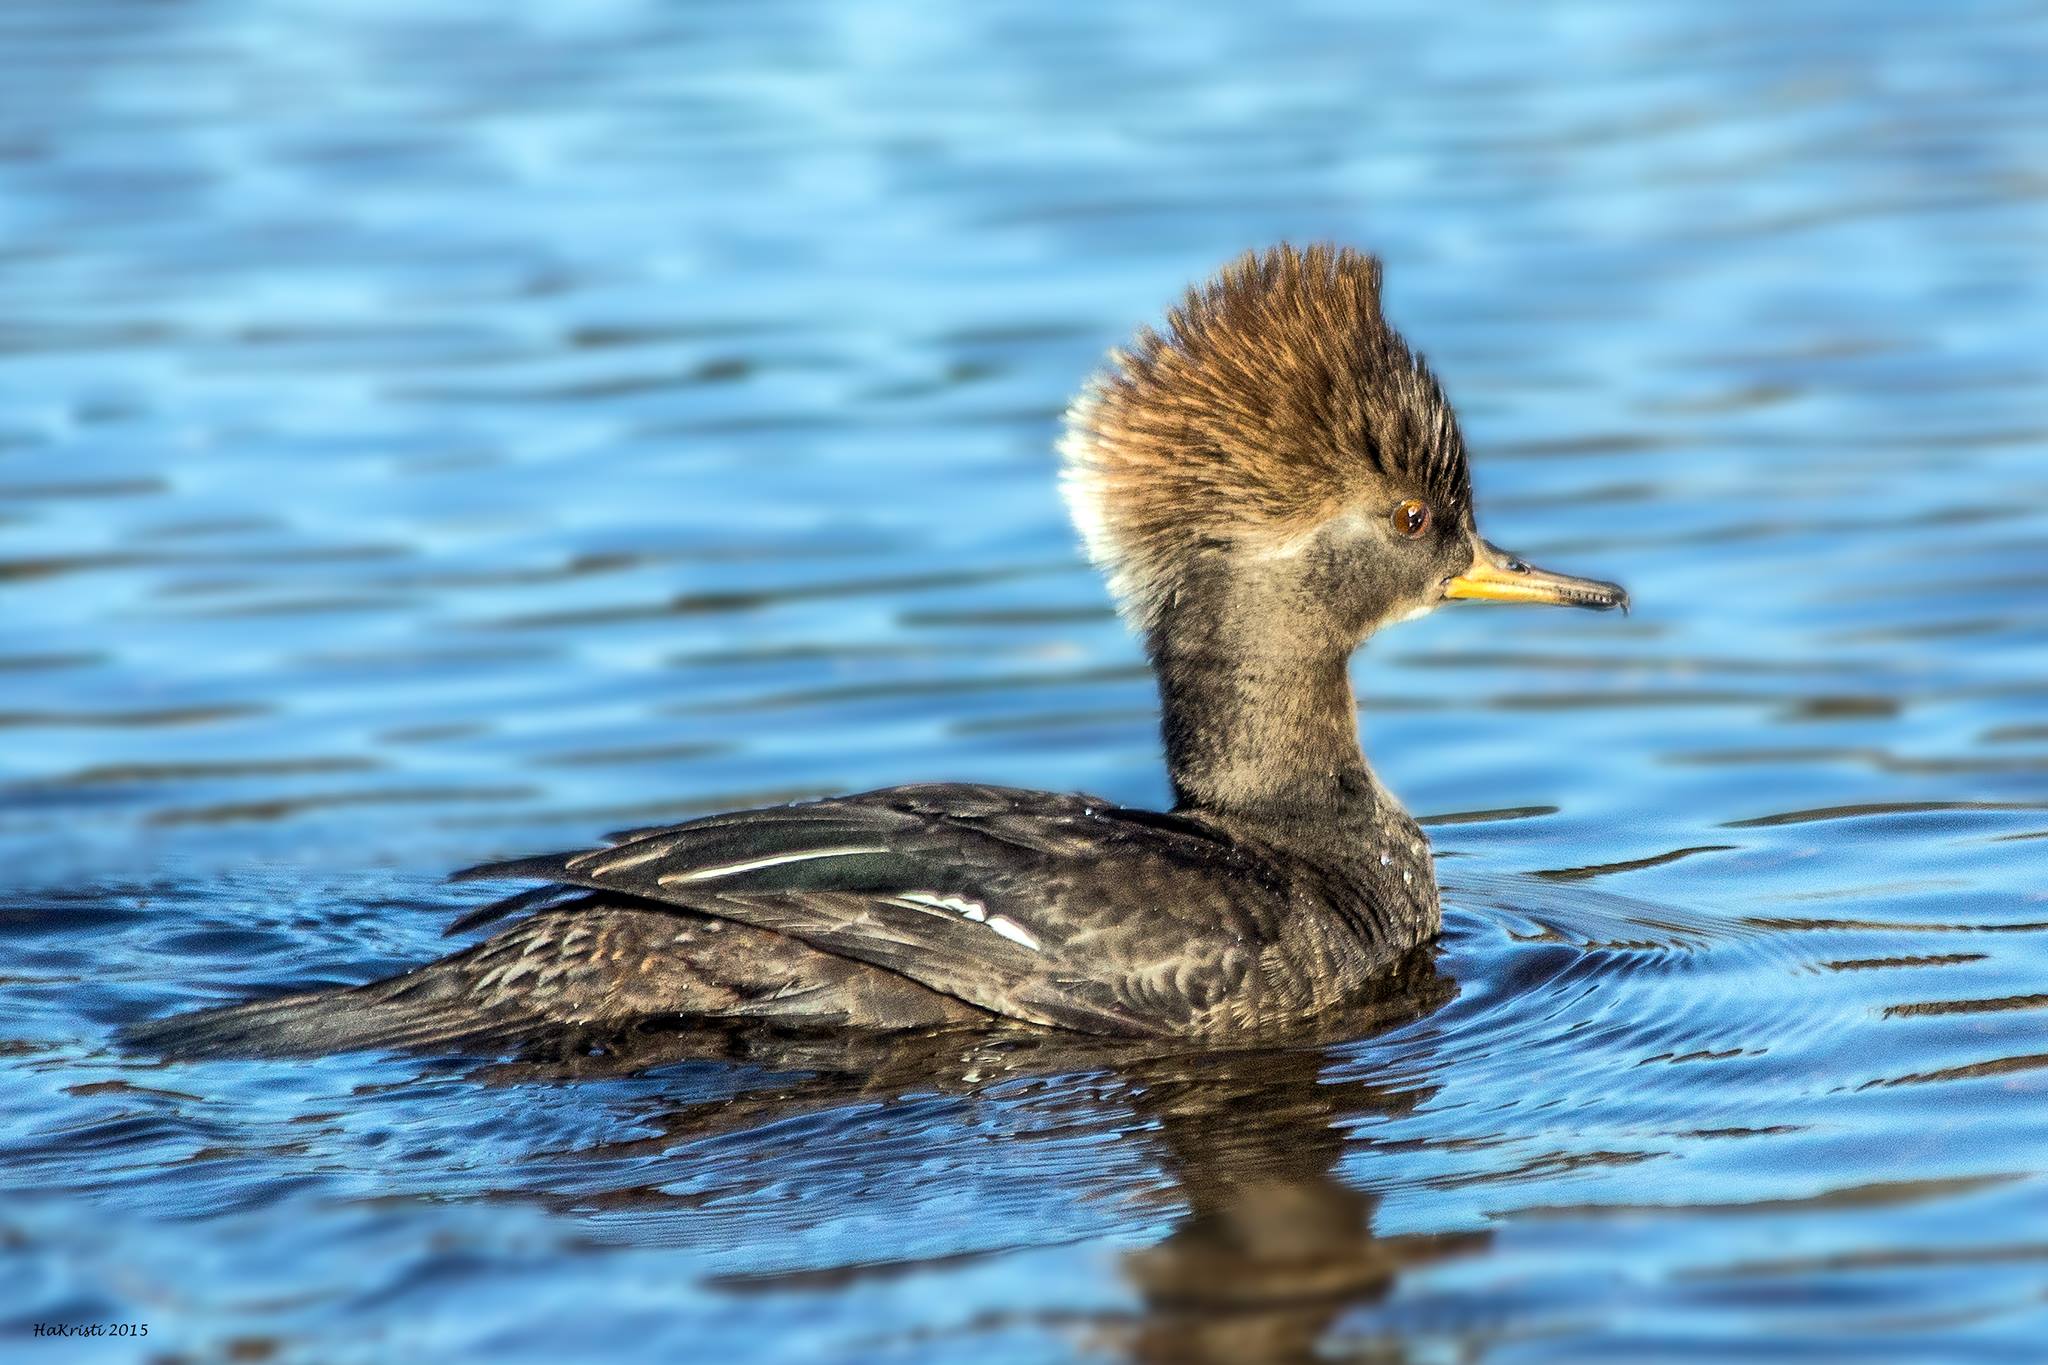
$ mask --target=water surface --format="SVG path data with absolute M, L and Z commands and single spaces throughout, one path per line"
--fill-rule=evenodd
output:
M 1136 8 L 1055 22 L 1034 5 L 274 3 L 17 0 L 0 13 L 0 595 L 0 1333 L 40 1322 L 147 1321 L 147 1343 L 37 1343 L 53 1359 L 426 1357 L 919 1361 L 2030 1357 L 2048 1324 L 2048 457 L 2046 22 L 2023 4 L 1628 5 Z M 430 1058 L 156 1065 L 111 1045 L 120 1022 L 252 992 L 369 978 L 442 951 L 441 924 L 476 902 L 443 869 L 732 805 L 923 779 L 970 778 L 1164 801 L 1149 679 L 1061 518 L 1048 455 L 1060 407 L 1103 350 L 1230 254 L 1280 237 L 1353 241 L 1387 257 L 1389 306 L 1460 404 L 1491 536 L 1543 562 L 1628 583 L 1632 618 L 1462 608 L 1386 634 L 1358 664 L 1369 748 L 1386 781 L 1433 824 L 1449 906 L 1437 984 L 1396 1027 L 1325 1051 L 1206 1059 L 1063 1048 L 675 1058 L 574 1076 Z

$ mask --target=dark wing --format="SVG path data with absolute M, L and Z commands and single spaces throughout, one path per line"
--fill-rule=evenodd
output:
M 1188 1031 L 1256 970 L 1270 912 L 1284 907 L 1287 887 L 1269 862 L 1198 821 L 1113 806 L 1089 797 L 939 783 L 716 816 L 644 834 L 608 848 L 487 865 L 457 874 L 458 879 L 519 878 L 610 891 L 688 908 L 783 933 L 829 953 L 876 965 L 1000 1015 L 1097 1033 L 1150 1034 Z

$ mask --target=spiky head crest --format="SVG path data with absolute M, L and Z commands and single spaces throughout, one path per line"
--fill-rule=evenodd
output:
M 1374 489 L 1401 488 L 1429 498 L 1438 517 L 1464 518 L 1470 507 L 1469 474 L 1461 433 L 1438 384 L 1381 315 L 1379 261 L 1349 248 L 1279 246 L 1237 258 L 1168 313 L 1165 330 L 1142 329 L 1129 347 L 1114 352 L 1067 414 L 1062 485 L 1071 513 L 1128 616 L 1149 625 L 1173 591 L 1178 567 L 1205 546 L 1277 548 L 1303 535 Z

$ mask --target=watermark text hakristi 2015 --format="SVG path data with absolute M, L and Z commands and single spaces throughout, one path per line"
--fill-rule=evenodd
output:
M 32 1336 L 38 1338 L 142 1338 L 149 1334 L 149 1325 L 144 1323 L 47 1323 L 37 1322 L 32 1326 Z

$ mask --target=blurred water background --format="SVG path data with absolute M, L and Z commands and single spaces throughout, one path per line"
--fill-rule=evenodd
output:
M 2037 1358 L 2048 1321 L 2048 558 L 2047 15 L 2037 3 L 1134 5 L 1061 13 L 1034 4 L 9 0 L 0 37 L 0 1337 L 34 1359 L 947 1361 L 1413 1359 Z M 439 883 L 445 868 L 727 806 L 920 779 L 973 778 L 1163 802 L 1149 679 L 1062 519 L 1049 454 L 1059 410 L 1102 351 L 1227 257 L 1280 238 L 1364 244 L 1386 256 L 1389 306 L 1460 404 L 1490 534 L 1549 565 L 1626 581 L 1632 618 L 1462 608 L 1388 633 L 1359 662 L 1368 747 L 1388 784 L 1437 822 L 1454 1001 L 1392 1031 L 1319 1053 L 1236 1060 L 902 1058 L 894 1068 L 689 1063 L 575 1080 L 404 1058 L 159 1065 L 111 1046 L 119 1022 L 263 989 L 365 979 L 443 951 L 439 928 L 478 895 Z M 147 1322 L 148 1340 L 24 1344 L 32 1323 Z

